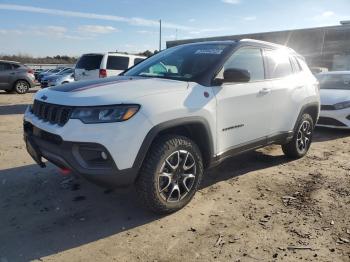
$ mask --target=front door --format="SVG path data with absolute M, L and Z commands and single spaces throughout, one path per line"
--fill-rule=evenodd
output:
M 217 153 L 221 154 L 228 151 L 252 145 L 266 142 L 266 138 L 269 132 L 271 119 L 272 103 L 270 94 L 271 90 L 269 83 L 264 81 L 265 76 L 264 64 L 261 49 L 253 47 L 243 47 L 236 51 L 227 61 L 222 70 L 216 78 L 221 78 L 225 69 L 244 69 L 250 72 L 250 81 L 246 83 L 225 83 L 219 86 L 213 88 L 217 101 Z

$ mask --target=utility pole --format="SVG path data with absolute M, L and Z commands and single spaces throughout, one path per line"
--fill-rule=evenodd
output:
M 159 27 L 160 25 L 159 30 L 159 51 L 161 51 L 161 47 L 162 35 L 162 23 L 160 19 L 159 21 Z

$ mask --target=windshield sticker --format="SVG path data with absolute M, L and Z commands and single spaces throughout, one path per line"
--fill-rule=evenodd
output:
M 210 54 L 219 55 L 224 51 L 221 49 L 206 49 L 202 50 L 198 50 L 194 53 L 197 54 Z

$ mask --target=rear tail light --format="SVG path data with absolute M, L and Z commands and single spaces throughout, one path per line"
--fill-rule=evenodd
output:
M 32 69 L 28 69 L 27 73 L 35 75 L 34 74 L 34 70 Z
M 107 77 L 107 73 L 106 69 L 100 69 L 99 72 L 99 76 L 100 78 L 104 78 Z

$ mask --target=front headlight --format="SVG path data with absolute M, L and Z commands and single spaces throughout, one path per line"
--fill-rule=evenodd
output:
M 126 121 L 135 115 L 138 111 L 140 107 L 139 105 L 117 105 L 113 106 L 109 106 L 89 107 L 79 107 L 74 109 L 71 115 L 70 119 L 78 119 L 87 124 L 94 123 L 106 123 Z
M 350 101 L 346 101 L 344 102 L 338 103 L 334 105 L 334 108 L 337 110 L 344 109 L 350 107 Z

